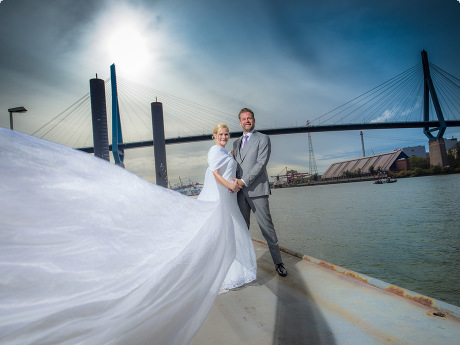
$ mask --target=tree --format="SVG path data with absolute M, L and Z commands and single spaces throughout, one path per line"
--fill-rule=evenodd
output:
M 369 169 L 369 173 L 374 176 L 376 171 L 375 170 L 374 165 L 372 165 Z
M 411 156 L 409 160 L 411 169 L 419 168 L 422 169 L 429 169 L 430 167 L 430 165 L 427 159 L 426 158 L 414 155 L 415 156 Z
M 447 153 L 447 157 L 449 162 L 449 166 L 453 168 L 455 168 L 460 167 L 460 153 L 458 148 L 450 148 Z

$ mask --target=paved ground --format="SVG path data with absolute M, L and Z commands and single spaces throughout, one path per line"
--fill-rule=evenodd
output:
M 449 315 L 439 317 L 432 314 L 437 311 L 404 298 L 288 254 L 282 253 L 289 275 L 284 278 L 277 276 L 267 246 L 254 242 L 258 261 L 258 277 L 256 281 L 243 287 L 218 296 L 206 320 L 192 341 L 191 345 L 284 344 L 288 345 L 303 344 L 421 344 L 460 344 L 460 319 Z

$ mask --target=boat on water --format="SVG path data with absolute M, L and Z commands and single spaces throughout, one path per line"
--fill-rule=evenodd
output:
M 386 179 L 379 179 L 375 181 L 374 180 L 374 184 L 392 183 L 398 182 L 397 181 L 397 179 L 394 179 L 388 178 Z

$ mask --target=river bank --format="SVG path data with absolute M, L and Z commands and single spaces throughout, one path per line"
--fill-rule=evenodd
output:
M 313 186 L 320 185 L 339 184 L 344 183 L 363 182 L 379 180 L 380 178 L 376 175 L 372 176 L 364 176 L 358 177 L 342 178 L 327 180 L 310 181 L 306 183 L 296 183 L 277 185 L 271 184 L 271 189 L 289 188 L 296 187 Z M 459 172 L 452 172 L 450 173 L 442 173 L 430 175 L 422 175 L 425 176 L 437 176 L 444 175 L 459 174 Z M 423 177 L 421 176 L 412 176 L 408 175 L 410 176 L 396 177 L 397 180 L 401 179 L 405 179 L 415 177 Z

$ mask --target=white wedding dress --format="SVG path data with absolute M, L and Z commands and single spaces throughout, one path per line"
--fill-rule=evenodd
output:
M 255 278 L 255 260 L 247 267 L 244 263 L 247 259 L 239 259 L 241 249 L 249 250 L 247 228 L 242 231 L 234 195 L 215 187 L 207 176 L 203 195 L 197 200 L 154 185 L 122 169 L 99 158 L 7 129 L 0 129 L 0 344 L 187 344 L 202 324 L 218 293 Z M 233 163 L 229 159 L 224 170 L 227 177 Z
M 231 182 L 231 178 L 235 178 L 237 164 L 229 152 L 220 146 L 215 145 L 208 151 L 208 162 L 203 189 L 198 198 L 199 200 L 220 201 L 225 209 L 230 213 L 232 219 L 235 236 L 236 256 L 220 289 L 221 293 L 250 282 L 256 279 L 257 264 L 254 249 L 246 223 L 239 209 L 236 197 L 236 193 L 231 193 L 228 189 L 217 182 L 212 171 L 219 169 L 219 174 L 225 179 Z

